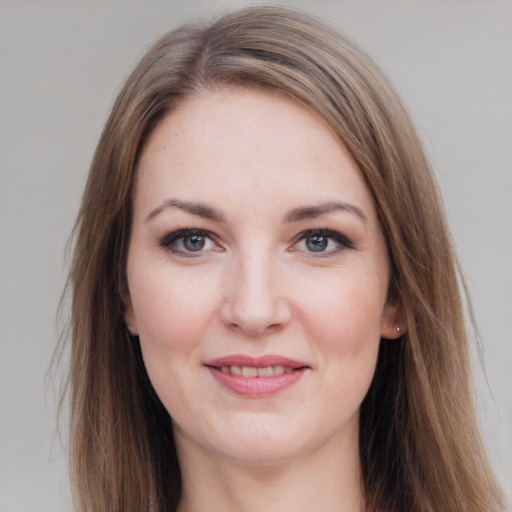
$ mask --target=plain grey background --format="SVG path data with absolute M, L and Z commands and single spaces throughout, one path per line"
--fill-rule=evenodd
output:
M 56 311 L 66 272 L 65 245 L 73 224 L 90 159 L 116 91 L 145 47 L 164 31 L 191 17 L 208 17 L 227 8 L 255 3 L 227 1 L 48 1 L 0 1 L 0 323 L 2 339 L 0 347 L 0 512 L 57 512 L 71 510 L 67 487 L 66 458 L 56 434 L 56 400 L 52 381 L 48 386 L 46 374 L 57 336 Z M 511 1 L 369 0 L 349 1 L 307 0 L 281 3 L 298 6 L 333 22 L 368 50 L 394 82 L 413 113 L 438 175 L 452 231 L 468 281 L 483 344 L 489 387 L 475 357 L 476 383 L 481 426 L 493 465 L 507 493 L 512 496 L 512 137 L 512 5 Z

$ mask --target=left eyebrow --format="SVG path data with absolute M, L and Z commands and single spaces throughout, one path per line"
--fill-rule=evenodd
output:
M 296 222 L 308 219 L 314 219 L 331 212 L 338 211 L 347 212 L 355 215 L 361 219 L 366 225 L 368 222 L 368 218 L 364 212 L 357 206 L 349 203 L 341 202 L 329 202 L 318 205 L 315 205 L 295 208 L 286 213 L 283 220 L 284 223 Z

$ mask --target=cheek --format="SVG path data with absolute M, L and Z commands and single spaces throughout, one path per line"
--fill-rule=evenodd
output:
M 168 270 L 164 272 L 147 272 L 131 284 L 130 291 L 141 342 L 148 347 L 179 350 L 195 343 L 200 337 L 215 314 L 218 300 L 214 292 L 217 288 L 214 275 L 209 277 L 199 275 L 193 271 L 187 272 Z
M 385 286 L 374 277 L 363 273 L 353 274 L 347 271 L 347 275 L 339 274 L 323 280 L 322 286 L 308 287 L 303 292 L 298 300 L 298 307 L 309 326 L 309 331 L 318 333 L 319 337 L 333 345 L 333 349 L 357 350 L 365 341 L 372 342 L 380 340 L 380 329 L 385 300 Z
M 301 307 L 303 323 L 307 328 L 309 338 L 319 351 L 322 365 L 328 369 L 327 375 L 336 400 L 346 400 L 350 395 L 355 403 L 359 403 L 366 393 L 373 377 L 379 348 L 381 319 L 385 300 L 385 287 L 370 274 L 357 273 L 358 278 L 350 277 L 341 277 L 325 280 L 321 293 L 304 293 Z
M 194 272 L 146 272 L 140 279 L 131 281 L 130 291 L 138 329 L 141 348 L 146 370 L 155 390 L 169 412 L 174 414 L 176 403 L 188 408 L 187 391 L 190 384 L 190 380 L 200 360 L 201 340 L 216 314 L 217 303 L 216 294 L 211 291 L 217 289 L 211 279 L 207 284 L 203 275 L 200 279 L 194 276 Z

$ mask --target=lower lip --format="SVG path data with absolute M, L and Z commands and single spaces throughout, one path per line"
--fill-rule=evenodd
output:
M 299 381 L 304 374 L 307 368 L 303 368 L 297 369 L 289 373 L 285 373 L 278 376 L 268 377 L 248 377 L 238 376 L 225 372 L 213 367 L 207 367 L 214 378 L 224 387 L 235 394 L 250 397 L 262 397 L 275 394 L 291 386 Z

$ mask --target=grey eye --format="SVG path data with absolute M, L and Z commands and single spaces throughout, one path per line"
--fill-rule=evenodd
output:
M 185 249 L 189 251 L 199 251 L 203 249 L 205 245 L 206 240 L 204 236 L 195 234 L 197 235 L 190 235 L 183 237 L 182 243 Z
M 316 252 L 320 252 L 324 251 L 327 247 L 329 242 L 329 238 L 325 236 L 320 236 L 316 235 L 314 236 L 308 236 L 305 240 L 306 246 L 309 251 Z

